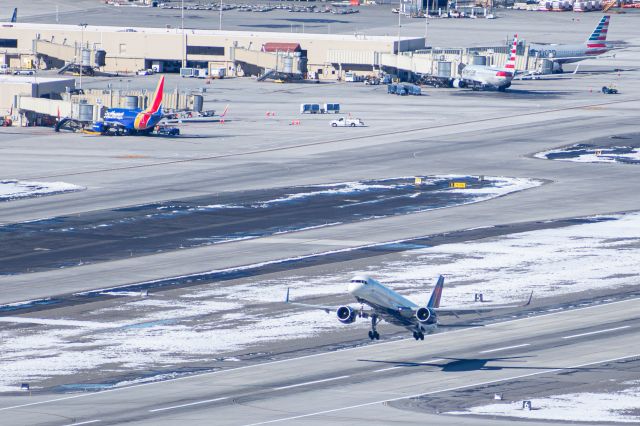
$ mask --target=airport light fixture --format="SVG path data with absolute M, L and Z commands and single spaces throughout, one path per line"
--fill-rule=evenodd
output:
M 426 0 L 425 21 L 425 49 L 428 48 L 427 35 L 428 37 L 428 28 L 429 8 L 429 4 L 430 0 Z
M 82 90 L 82 86 L 83 66 L 83 62 L 84 40 L 84 31 L 88 24 L 86 23 L 80 23 L 79 25 L 81 28 L 81 35 L 80 56 L 80 64 L 79 69 L 80 67 L 79 76 L 79 89 Z
M 184 0 L 181 0 L 181 20 L 182 42 L 182 67 L 186 69 L 186 43 L 185 39 L 184 22 Z

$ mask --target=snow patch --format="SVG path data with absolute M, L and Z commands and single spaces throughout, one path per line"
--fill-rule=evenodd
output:
M 479 415 L 513 417 L 540 420 L 567 421 L 583 421 L 603 423 L 636 423 L 640 421 L 640 416 L 629 414 L 633 411 L 637 412 L 640 408 L 640 386 L 612 393 L 576 393 L 550 396 L 546 398 L 531 399 L 532 410 L 523 410 L 522 401 L 505 404 L 493 404 L 471 408 L 466 411 L 445 413 L 457 415 L 470 414 Z
M 8 180 L 0 180 L 0 201 L 39 196 L 79 191 L 86 189 L 87 188 L 63 182 L 42 182 L 30 181 Z

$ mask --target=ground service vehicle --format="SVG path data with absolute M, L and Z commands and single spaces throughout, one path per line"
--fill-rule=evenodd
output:
M 343 117 L 336 120 L 332 120 L 331 122 L 331 126 L 334 127 L 361 127 L 365 126 L 364 122 L 361 119 L 357 118 L 353 118 Z

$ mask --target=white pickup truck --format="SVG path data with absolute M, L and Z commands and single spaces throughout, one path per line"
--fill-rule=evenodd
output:
M 331 126 L 334 127 L 361 127 L 365 126 L 365 124 L 361 119 L 357 118 L 347 118 L 344 117 L 331 121 Z

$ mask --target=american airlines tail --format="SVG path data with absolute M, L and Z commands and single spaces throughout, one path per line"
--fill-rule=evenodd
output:
M 590 36 L 587 40 L 587 44 L 591 43 L 595 43 L 599 41 L 605 41 L 607 36 L 608 29 L 610 20 L 610 15 L 604 15 Z
M 436 285 L 433 290 L 431 296 L 427 305 L 428 308 L 439 308 L 441 299 L 444 282 L 444 277 L 441 275 L 438 280 Z
M 154 96 L 151 103 L 148 108 L 143 112 L 147 113 L 154 114 L 161 110 L 162 103 L 163 97 L 163 91 L 165 78 L 166 77 L 162 76 L 159 82 L 155 91 Z
M 503 70 L 498 72 L 496 75 L 499 77 L 514 77 L 515 73 L 516 53 L 518 38 L 517 34 L 515 34 L 510 52 L 509 60 L 505 63 Z
M 610 20 L 610 15 L 604 15 L 593 32 L 586 42 L 587 49 L 585 53 L 588 55 L 597 55 L 605 53 L 608 51 L 608 47 L 606 43 L 606 39 Z

